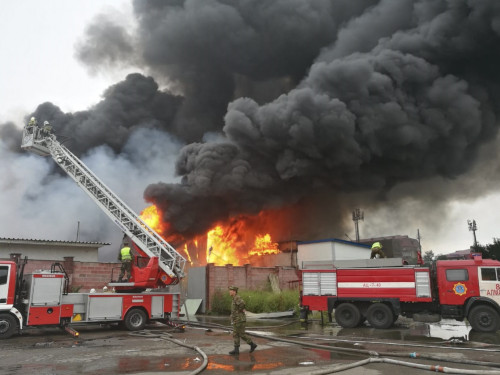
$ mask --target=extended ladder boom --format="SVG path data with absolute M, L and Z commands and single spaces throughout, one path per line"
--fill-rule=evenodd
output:
M 58 142 L 54 134 L 46 129 L 41 129 L 36 126 L 36 120 L 32 119 L 28 125 L 24 128 L 21 148 L 28 150 L 42 156 L 50 156 L 91 198 L 132 241 L 149 257 L 158 257 L 160 268 L 176 282 L 184 276 L 184 268 L 186 259 L 182 256 L 167 242 L 151 228 L 118 197 L 73 154 L 64 146 Z

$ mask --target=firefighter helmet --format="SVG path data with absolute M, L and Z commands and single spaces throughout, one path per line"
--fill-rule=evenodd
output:
M 381 246 L 380 242 L 376 242 L 372 245 L 371 249 L 378 249 L 376 248 L 380 249 L 382 248 L 382 244 Z

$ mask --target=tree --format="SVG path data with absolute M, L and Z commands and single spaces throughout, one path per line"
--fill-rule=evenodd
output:
M 493 238 L 493 243 L 485 246 L 485 252 L 488 256 L 489 258 L 493 259 L 500 260 L 500 238 Z
M 431 264 L 435 256 L 434 252 L 431 250 L 425 252 L 423 258 L 424 264 Z

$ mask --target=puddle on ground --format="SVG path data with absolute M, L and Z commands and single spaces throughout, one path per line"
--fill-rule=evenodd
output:
M 181 358 L 143 357 L 128 357 L 103 359 L 90 363 L 52 364 L 28 364 L 4 367 L 2 374 L 27 374 L 34 373 L 42 375 L 48 374 L 67 373 L 84 374 L 101 375 L 132 374 L 140 372 L 152 372 L 191 371 L 195 370 L 202 364 L 203 358 L 199 357 Z
M 500 345 L 500 331 L 493 333 L 485 333 L 472 330 L 470 326 L 464 322 L 446 319 L 436 323 L 429 323 L 413 322 L 409 324 L 397 324 L 388 329 L 375 329 L 366 324 L 360 327 L 352 328 L 342 328 L 331 323 L 327 323 L 322 326 L 320 322 L 309 322 L 308 326 L 303 326 L 302 331 L 298 330 L 290 334 L 293 336 L 309 336 L 313 335 L 334 336 L 348 340 L 357 338 L 365 340 L 368 338 L 372 341 L 378 339 L 384 340 L 405 341 L 419 342 L 428 344 L 432 343 L 457 342 L 467 342 L 494 345 Z M 289 333 L 293 331 L 293 327 L 289 327 Z
M 301 323 L 295 319 L 258 319 L 247 321 L 247 330 L 266 336 L 276 335 L 293 337 L 317 335 L 325 336 L 335 336 L 348 339 L 356 338 L 365 339 L 376 339 L 419 342 L 423 344 L 450 342 L 467 342 L 494 345 L 500 345 L 500 331 L 493 333 L 484 333 L 475 331 L 465 322 L 446 319 L 436 323 L 428 323 L 414 322 L 407 318 L 403 323 L 399 321 L 392 327 L 384 330 L 371 328 L 368 324 L 350 329 L 342 328 L 333 323 L 310 320 L 308 324 Z M 202 323 L 214 323 L 229 326 L 230 322 L 227 318 L 216 318 L 203 316 L 197 318 Z

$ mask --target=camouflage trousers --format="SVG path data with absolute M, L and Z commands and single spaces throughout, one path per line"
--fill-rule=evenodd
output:
M 119 278 L 120 281 L 126 273 L 127 276 L 127 278 L 128 280 L 131 276 L 131 261 L 122 261 L 120 273 Z
M 233 323 L 233 334 L 234 346 L 239 348 L 240 344 L 240 338 L 248 344 L 250 345 L 252 343 L 252 339 L 245 333 L 245 327 L 246 323 L 244 322 L 240 322 L 236 323 Z

